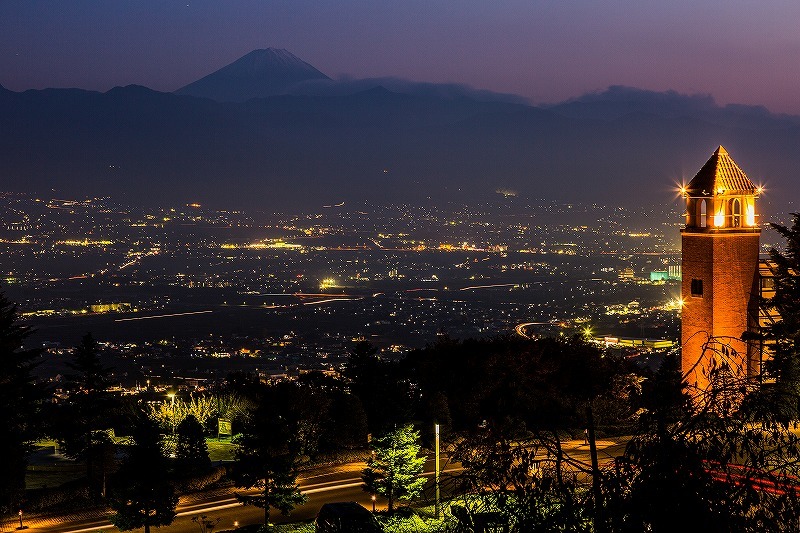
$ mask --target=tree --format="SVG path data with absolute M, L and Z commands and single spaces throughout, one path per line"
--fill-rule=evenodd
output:
M 175 449 L 175 467 L 178 474 L 186 476 L 206 472 L 211 466 L 203 427 L 191 413 L 185 417 L 177 427 Z
M 260 495 L 237 495 L 240 501 L 248 505 L 253 505 L 264 509 L 264 524 L 269 525 L 270 509 L 274 507 L 285 515 L 305 500 L 296 483 L 300 444 L 296 432 L 292 431 L 287 418 L 272 405 L 267 391 L 262 390 L 260 399 L 256 408 L 249 419 L 243 432 L 236 440 L 237 448 L 233 473 L 237 487 L 262 489 Z
M 449 398 L 453 423 L 462 427 L 451 456 L 462 463 L 464 470 L 457 481 L 465 491 L 485 495 L 493 510 L 499 511 L 524 530 L 578 530 L 590 518 L 596 531 L 603 530 L 603 476 L 595 442 L 596 418 L 616 428 L 625 428 L 635 409 L 631 404 L 637 396 L 638 380 L 620 360 L 603 353 L 579 338 L 530 340 L 499 337 L 494 339 L 444 343 L 413 355 L 423 395 L 428 390 L 444 390 Z M 563 448 L 562 441 L 567 432 L 588 429 L 590 461 L 577 461 Z M 590 491 L 578 483 L 577 474 L 582 482 L 591 481 Z M 457 376 L 448 376 L 445 369 L 450 367 Z
M 67 378 L 75 389 L 70 396 L 70 416 L 64 422 L 67 426 L 62 427 L 62 442 L 65 453 L 71 457 L 86 460 L 86 476 L 92 498 L 97 493 L 95 477 L 99 477 L 102 483 L 101 493 L 105 495 L 105 478 L 108 459 L 112 454 L 113 444 L 107 432 L 109 415 L 112 410 L 112 400 L 106 391 L 110 381 L 109 377 L 110 369 L 105 367 L 100 360 L 98 344 L 89 332 L 81 340 L 80 344 L 73 350 L 72 361 L 66 365 L 75 372 Z M 96 462 L 99 467 L 99 475 L 95 476 L 94 467 Z
M 32 373 L 36 360 L 41 353 L 40 349 L 24 349 L 23 344 L 32 332 L 29 327 L 18 324 L 17 307 L 0 293 L 0 427 L 4 433 L 0 443 L 0 509 L 8 512 L 16 510 L 25 487 L 25 475 L 27 464 L 27 457 L 33 441 L 38 437 L 40 432 L 39 409 L 43 395 L 42 389 L 36 383 Z
M 324 451 L 329 452 L 344 449 L 361 448 L 367 441 L 368 430 L 366 414 L 359 398 L 355 395 L 339 391 L 333 391 L 330 396 L 330 405 L 326 422 L 320 440 L 320 448 Z
M 720 348 L 714 355 L 715 366 L 709 368 L 708 375 L 711 386 L 700 395 L 689 396 L 676 361 L 668 360 L 643 388 L 642 414 L 638 428 L 613 472 L 607 472 L 605 491 L 608 503 L 606 511 L 613 530 L 667 532 L 683 529 L 693 531 L 796 531 L 800 522 L 800 502 L 797 491 L 797 455 L 800 445 L 797 435 L 782 421 L 783 414 L 773 409 L 772 399 L 746 377 L 731 369 L 737 362 L 726 360 L 726 353 Z
M 402 369 L 397 363 L 380 359 L 377 354 L 377 349 L 365 340 L 357 344 L 349 357 L 345 377 L 349 380 L 352 392 L 359 398 L 366 413 L 369 429 L 373 432 L 384 431 L 412 418 L 410 395 L 408 380 L 401 378 Z
M 110 503 L 114 513 L 110 518 L 112 523 L 119 529 L 124 531 L 144 527 L 145 533 L 150 533 L 150 528 L 171 524 L 175 516 L 178 498 L 166 475 L 167 469 L 167 462 L 163 455 L 161 437 L 157 425 L 143 414 L 134 421 L 132 438 L 134 442 L 129 447 L 126 458 L 114 476 Z
M 800 213 L 793 213 L 793 225 L 789 227 L 776 224 L 770 224 L 787 241 L 782 252 L 774 248 L 770 252 L 771 260 L 775 267 L 774 274 L 775 295 L 768 304 L 774 307 L 781 319 L 770 326 L 764 336 L 773 343 L 772 357 L 764 363 L 764 373 L 766 378 L 774 380 L 774 385 L 771 389 L 770 394 L 775 406 L 784 417 L 786 421 L 797 420 L 800 416 L 798 405 L 800 398 Z
M 367 462 L 367 466 L 362 473 L 362 478 L 364 482 L 364 490 L 370 493 L 385 496 L 388 500 L 388 510 L 391 512 L 397 499 L 409 500 L 419 496 L 426 481 L 421 476 L 425 462 L 425 457 L 419 457 L 420 445 L 418 444 L 419 432 L 415 430 L 412 425 L 408 424 L 387 433 L 380 437 L 374 438 L 370 444 L 372 455 Z

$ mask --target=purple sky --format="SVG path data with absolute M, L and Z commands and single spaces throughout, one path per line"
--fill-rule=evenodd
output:
M 711 93 L 719 103 L 761 104 L 776 112 L 800 113 L 797 85 L 800 78 L 800 1 L 638 0 L 493 0 L 183 0 L 1 0 L 0 5 L 0 84 L 12 90 L 51 87 L 76 87 L 101 90 L 134 83 L 160 90 L 173 90 L 222 67 L 255 48 L 283 47 L 333 77 L 345 74 L 355 77 L 396 76 L 420 81 L 465 83 L 475 87 L 523 95 L 535 103 L 557 101 L 617 84 L 656 90 L 672 89 L 685 93 Z

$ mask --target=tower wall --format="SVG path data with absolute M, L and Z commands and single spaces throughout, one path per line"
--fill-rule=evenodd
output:
M 682 297 L 684 304 L 681 323 L 682 349 L 682 369 L 688 383 L 702 390 L 709 386 L 706 371 L 713 358 L 720 358 L 710 350 L 702 351 L 711 337 L 717 341 L 710 347 L 729 352 L 727 358 L 734 370 L 751 377 L 755 369 L 750 368 L 747 343 L 740 338 L 749 326 L 748 315 L 751 311 L 753 299 L 757 297 L 756 283 L 758 270 L 760 229 L 747 232 L 730 231 L 692 232 L 687 228 L 682 235 Z M 698 281 L 702 282 L 702 295 L 697 295 Z

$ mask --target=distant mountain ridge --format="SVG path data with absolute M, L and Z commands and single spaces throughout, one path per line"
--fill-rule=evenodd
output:
M 222 102 L 241 102 L 254 98 L 260 98 L 288 93 L 292 87 L 302 82 L 313 80 L 329 80 L 330 78 L 311 65 L 298 58 L 285 49 L 268 48 L 253 51 L 224 67 L 175 91 L 175 94 L 208 98 Z
M 395 87 L 365 84 L 337 87 L 333 94 L 283 94 L 231 102 L 155 91 L 139 86 L 117 87 L 105 93 L 75 89 L 51 89 L 16 92 L 0 88 L 0 189 L 48 193 L 52 189 L 64 196 L 119 194 L 136 203 L 201 201 L 223 207 L 281 210 L 319 206 L 333 202 L 384 201 L 406 202 L 475 201 L 494 196 L 497 189 L 513 189 L 522 197 L 605 203 L 669 204 L 674 199 L 673 185 L 692 176 L 718 145 L 725 145 L 750 178 L 767 186 L 761 205 L 777 214 L 798 209 L 799 194 L 794 181 L 800 161 L 800 117 L 774 114 L 756 106 L 717 105 L 711 97 L 617 87 L 546 107 L 482 98 L 486 95 L 427 87 L 423 92 L 413 82 Z

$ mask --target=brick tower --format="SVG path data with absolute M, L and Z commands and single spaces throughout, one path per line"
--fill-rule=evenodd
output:
M 757 277 L 759 264 L 759 240 L 761 230 L 757 223 L 755 203 L 760 191 L 730 157 L 721 145 L 692 180 L 681 191 L 686 201 L 686 224 L 682 231 L 682 295 L 683 305 L 681 325 L 682 345 L 682 369 L 687 383 L 701 391 L 709 387 L 708 368 L 725 360 L 738 376 L 753 376 L 761 370 L 750 362 L 752 358 L 747 342 L 742 340 L 742 334 L 748 330 L 748 317 L 758 313 Z

